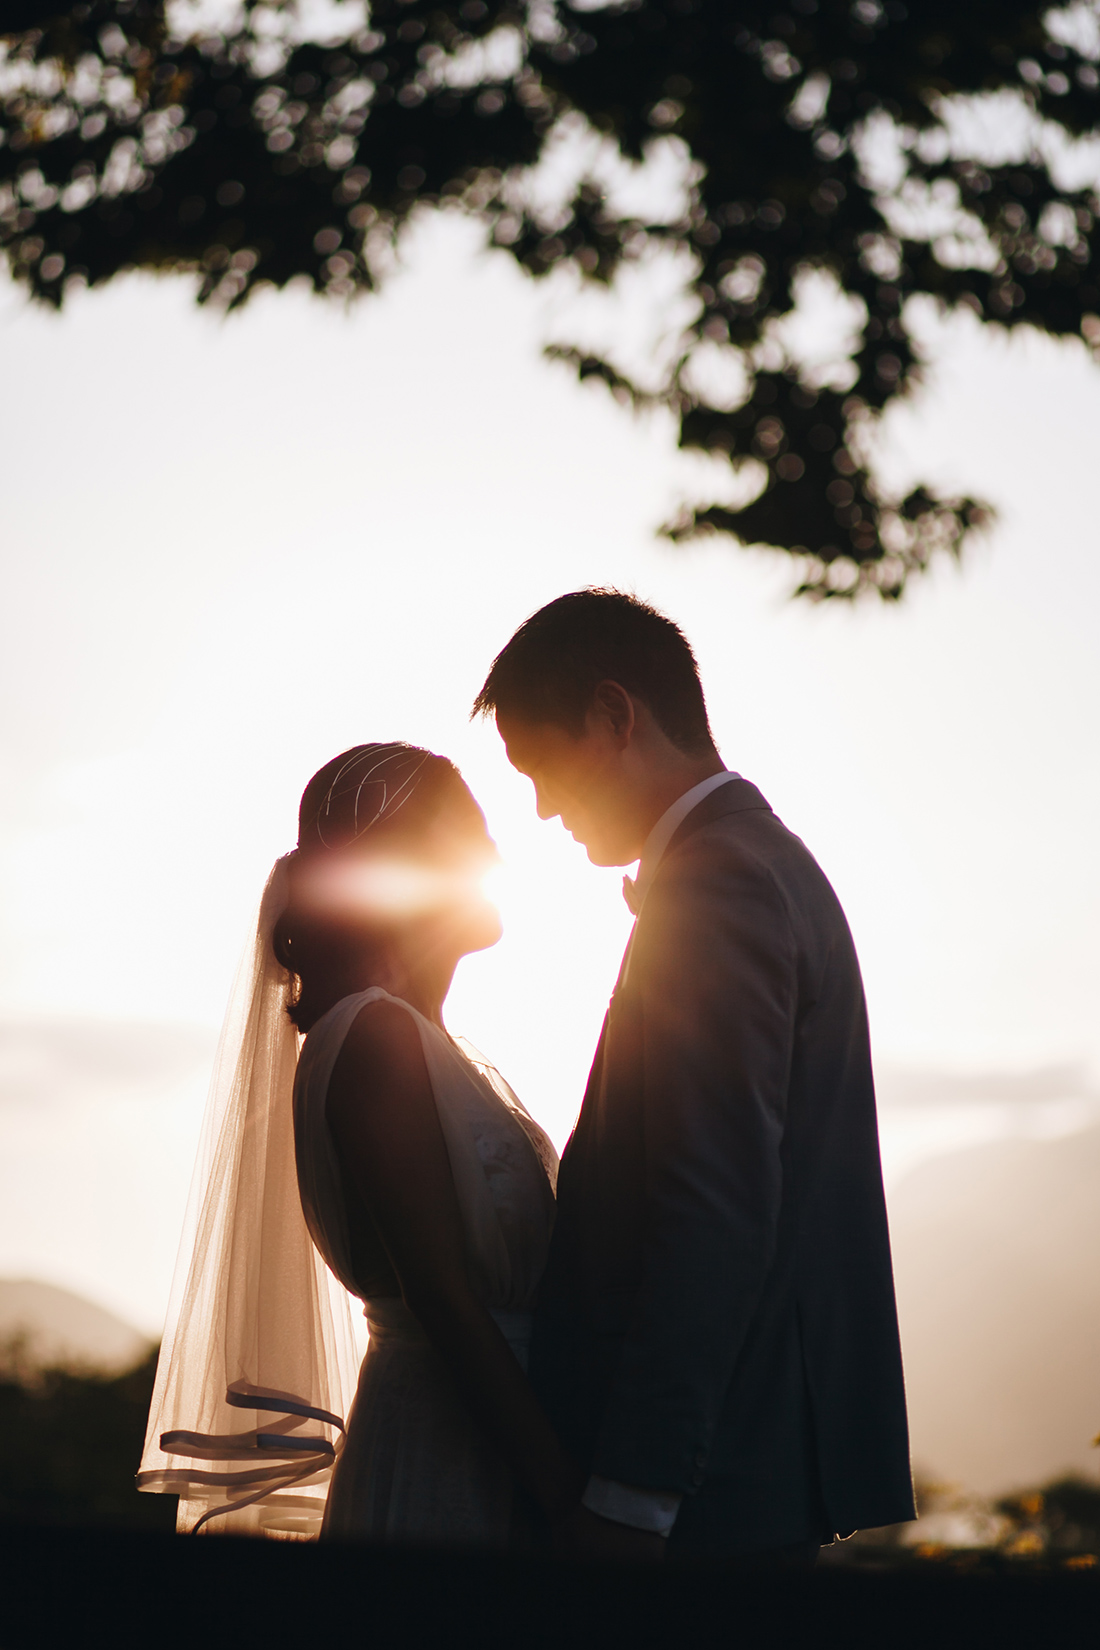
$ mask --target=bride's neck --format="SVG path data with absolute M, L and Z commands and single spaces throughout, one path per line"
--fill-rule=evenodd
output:
M 329 1007 L 346 997 L 376 986 L 408 1003 L 426 1018 L 442 1027 L 442 1007 L 450 987 L 457 962 L 415 965 L 398 955 L 380 958 L 376 955 L 334 972 L 327 982 Z

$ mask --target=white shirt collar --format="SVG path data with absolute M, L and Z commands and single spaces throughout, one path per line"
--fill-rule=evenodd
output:
M 642 849 L 637 877 L 634 882 L 635 898 L 639 904 L 672 838 L 681 822 L 709 795 L 721 786 L 740 777 L 736 772 L 723 770 L 694 786 L 677 799 L 665 812 L 651 830 Z

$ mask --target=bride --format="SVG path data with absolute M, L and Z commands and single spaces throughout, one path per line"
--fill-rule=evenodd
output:
M 565 1456 L 524 1375 L 534 1299 L 550 1241 L 557 1160 L 550 1142 L 491 1065 L 445 1030 L 441 1009 L 459 959 L 500 939 L 500 919 L 480 886 L 497 853 L 473 797 L 449 761 L 405 744 L 365 744 L 342 754 L 313 776 L 302 797 L 297 848 L 276 865 L 264 894 L 253 953 L 243 966 L 223 1031 L 138 1478 L 139 1488 L 180 1494 L 180 1529 L 504 1547 L 515 1536 L 518 1486 L 552 1519 L 576 1504 L 583 1475 Z M 349 1299 L 362 1301 L 370 1337 L 356 1388 Z

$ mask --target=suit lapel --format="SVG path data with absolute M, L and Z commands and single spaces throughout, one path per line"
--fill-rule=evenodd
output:
M 750 810 L 771 811 L 770 807 L 756 787 L 738 776 L 718 787 L 699 802 L 677 827 L 653 873 L 653 879 L 659 876 L 661 868 L 676 849 L 697 830 L 719 818 Z M 616 985 L 616 992 L 626 982 L 637 926 L 637 921 L 631 934 Z M 640 920 L 646 897 L 644 892 L 638 912 Z
M 592 1099 L 597 1091 L 601 1080 L 609 1017 L 609 1010 L 605 1015 L 581 1106 L 575 1123 L 561 1155 L 559 1170 L 559 1189 L 561 1184 L 561 1173 L 574 1150 L 579 1136 L 583 1134 Z M 621 967 L 620 980 L 623 971 Z M 623 969 L 626 961 L 625 955 Z
M 629 935 L 611 997 L 612 1002 L 624 983 L 628 972 L 629 963 L 637 929 L 637 920 L 635 920 Z M 606 1016 L 603 1028 L 606 1030 Z
M 701 801 L 679 825 L 662 857 L 661 864 L 692 833 L 716 819 L 747 810 L 772 810 L 757 788 L 747 781 L 737 778 L 717 788 Z M 577 1121 L 562 1154 L 563 1168 L 582 1133 L 601 1080 L 610 1012 L 610 1008 L 604 1020 Z M 638 926 L 636 920 L 629 937 L 611 998 L 612 1002 L 626 981 Z

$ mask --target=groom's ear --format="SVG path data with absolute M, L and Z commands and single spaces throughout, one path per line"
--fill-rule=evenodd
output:
M 623 749 L 629 743 L 636 724 L 636 711 L 632 696 L 618 683 L 612 680 L 604 680 L 597 685 L 587 719 L 590 727 L 602 725 Z

